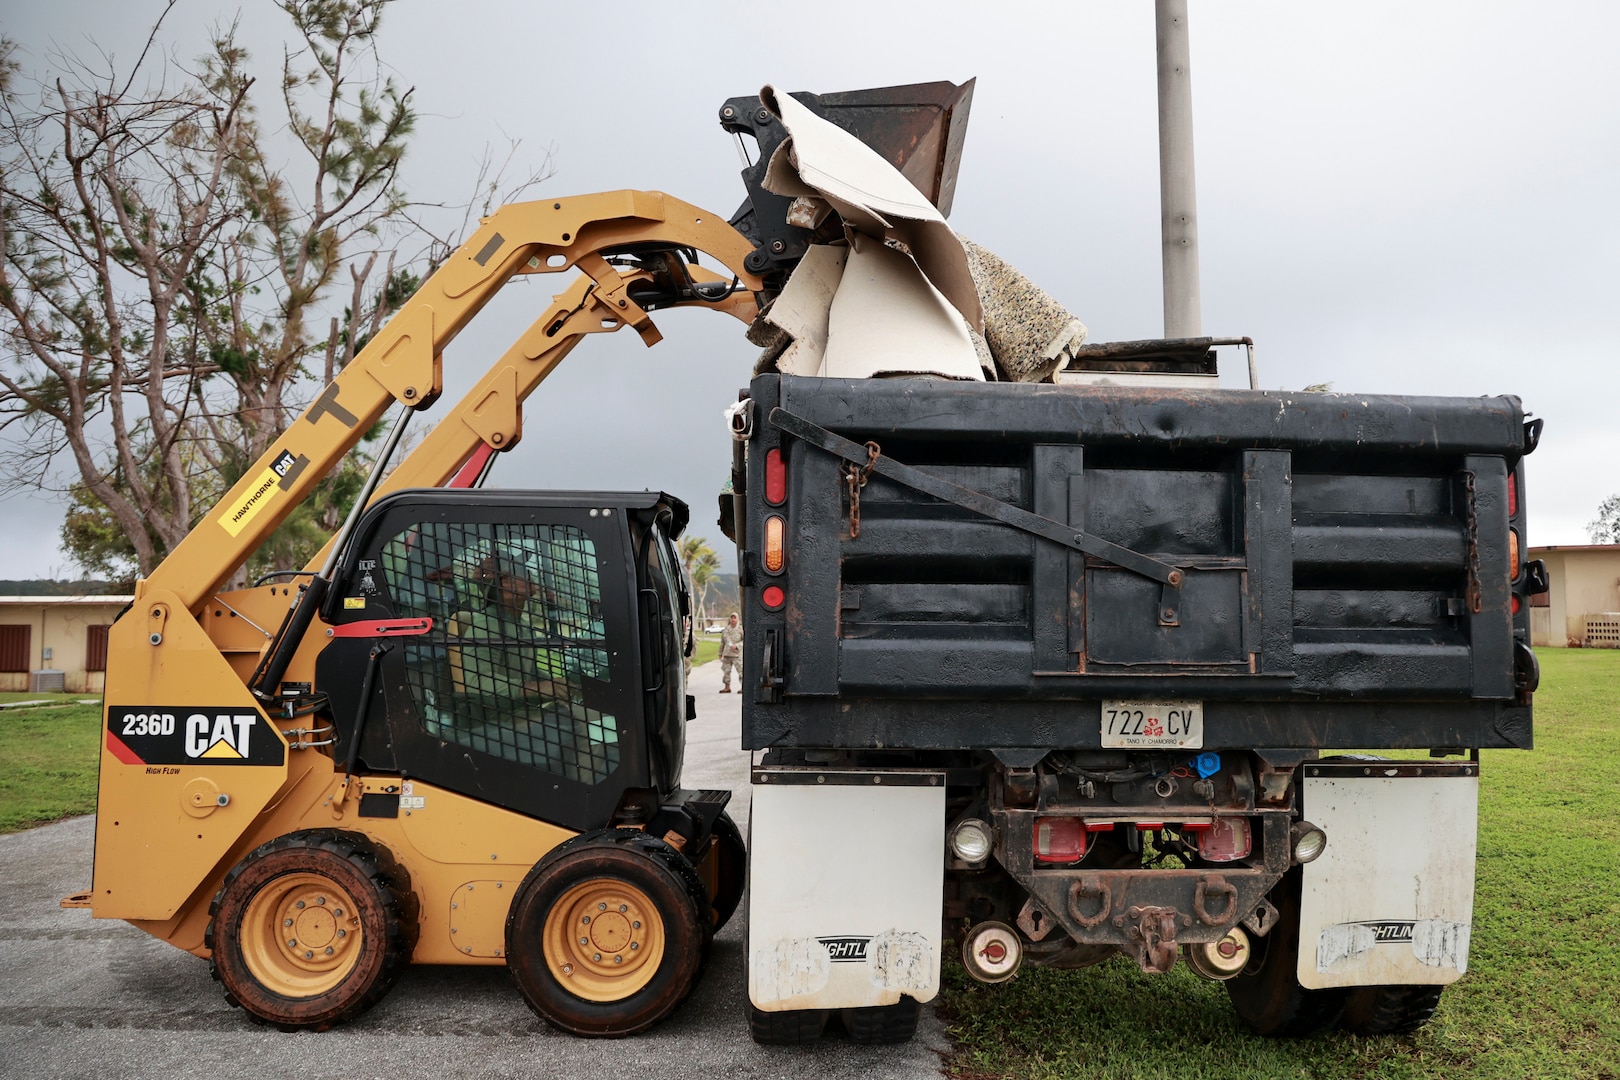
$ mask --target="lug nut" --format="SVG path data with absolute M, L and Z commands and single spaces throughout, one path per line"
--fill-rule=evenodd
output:
M 588 938 L 583 936 L 579 938 L 579 943 L 583 946 L 589 944 Z
M 614 955 L 614 964 L 622 964 L 622 955 Z
M 582 917 L 582 925 L 588 925 L 592 919 L 587 915 Z
M 622 913 L 628 912 L 627 905 L 621 903 L 618 910 Z
M 600 953 L 594 953 L 593 956 L 593 962 L 599 962 L 603 959 Z
M 642 925 L 640 921 L 632 921 L 632 929 L 640 929 Z
M 342 929 L 339 929 L 336 931 L 337 937 L 342 938 L 346 937 L 346 930 Z
M 330 956 L 334 954 L 334 948 L 329 946 L 324 949 L 326 955 Z
M 303 909 L 307 906 L 303 900 L 298 900 L 294 906 L 299 909 Z
M 631 951 L 635 951 L 639 949 L 639 942 L 631 942 L 629 948 L 630 946 Z
M 284 919 L 284 926 L 289 927 L 294 926 L 294 920 L 290 918 Z
M 325 896 L 317 897 L 316 904 L 324 906 L 327 902 Z
M 605 903 L 599 903 L 598 908 L 599 911 L 605 911 L 607 908 Z
M 296 939 L 289 938 L 287 942 L 289 948 L 294 948 L 298 945 Z
M 314 955 L 312 951 L 306 951 L 304 954 L 306 959 L 312 959 Z

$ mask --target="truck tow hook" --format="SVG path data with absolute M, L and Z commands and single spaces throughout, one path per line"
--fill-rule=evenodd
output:
M 1143 971 L 1149 973 L 1167 973 L 1175 966 L 1179 949 L 1176 939 L 1179 922 L 1183 920 L 1175 908 L 1132 906 L 1126 913 L 1131 924 L 1126 934 L 1135 944 L 1137 962 Z

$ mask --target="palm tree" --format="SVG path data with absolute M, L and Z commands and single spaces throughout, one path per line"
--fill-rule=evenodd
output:
M 704 537 L 688 536 L 680 541 L 679 554 L 693 588 L 697 591 L 694 623 L 701 628 L 706 628 L 706 594 L 720 567 L 719 557 Z

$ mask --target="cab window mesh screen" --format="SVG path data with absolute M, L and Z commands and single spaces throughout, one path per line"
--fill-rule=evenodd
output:
M 588 785 L 604 781 L 619 764 L 617 718 L 589 705 L 613 679 L 604 633 L 598 564 L 593 541 L 582 531 L 571 526 L 486 523 L 425 523 L 395 536 L 382 550 L 381 569 L 396 617 L 432 617 L 431 632 L 402 641 L 410 691 L 431 736 Z

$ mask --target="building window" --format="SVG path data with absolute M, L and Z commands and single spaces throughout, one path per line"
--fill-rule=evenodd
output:
M 86 658 L 86 672 L 104 672 L 106 668 L 109 625 L 89 625 L 87 629 Z
M 29 672 L 31 665 L 31 625 L 27 624 L 0 625 L 0 673 Z

